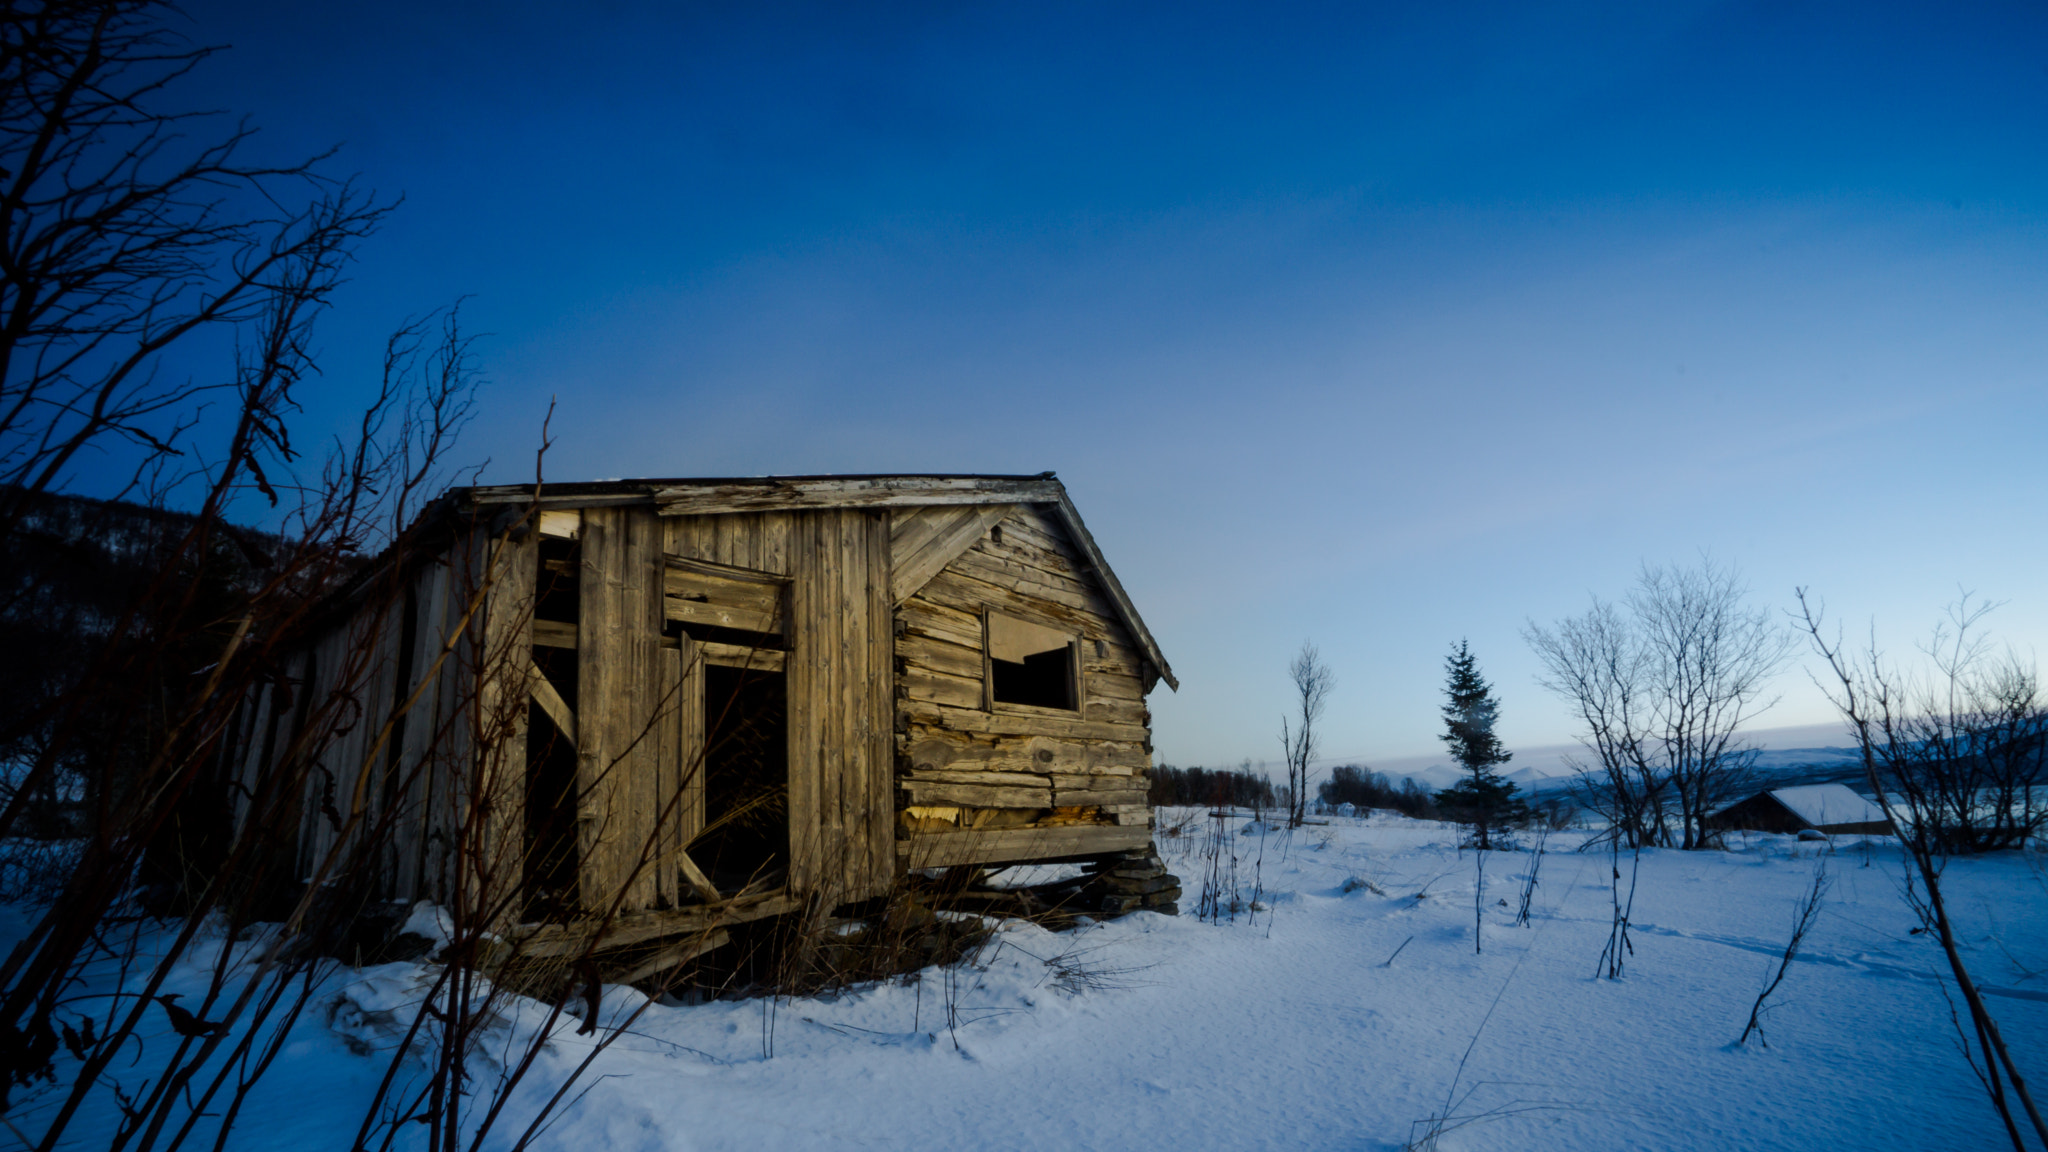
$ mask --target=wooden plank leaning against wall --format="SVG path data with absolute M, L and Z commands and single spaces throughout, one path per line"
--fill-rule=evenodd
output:
M 1151 839 L 1145 791 L 1151 760 L 1144 659 L 1107 598 L 1083 566 L 1080 554 L 1049 508 L 1014 506 L 902 603 L 895 646 L 900 684 L 896 744 L 904 826 L 915 833 L 902 850 L 910 867 L 1105 852 L 1141 847 Z M 1078 711 L 986 704 L 982 612 L 991 609 L 1077 635 L 1082 645 Z M 899 530 L 899 544 L 916 538 Z

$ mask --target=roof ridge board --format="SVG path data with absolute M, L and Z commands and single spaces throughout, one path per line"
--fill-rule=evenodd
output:
M 920 473 L 820 474 L 769 474 L 750 476 L 709 477 L 631 477 L 601 480 L 542 482 L 540 487 L 544 493 L 558 491 L 592 492 L 683 487 L 767 486 L 810 483 L 894 481 L 977 481 L 1016 482 L 1057 480 L 1056 473 L 1047 471 L 1034 474 Z M 530 482 L 466 486 L 449 490 L 458 493 L 529 494 L 536 486 Z

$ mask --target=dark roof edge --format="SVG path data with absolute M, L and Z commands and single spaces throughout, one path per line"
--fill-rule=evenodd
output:
M 544 481 L 539 485 L 542 502 L 588 497 L 600 499 L 641 498 L 652 499 L 659 490 L 676 488 L 763 487 L 802 483 L 837 482 L 914 481 L 952 482 L 981 481 L 1005 483 L 1056 480 L 1054 472 L 1032 474 L 973 474 L 917 473 L 775 475 L 734 477 L 626 478 L 611 480 L 558 483 Z M 485 504 L 529 499 L 537 486 L 530 482 L 517 484 L 481 485 L 449 489 L 448 495 Z

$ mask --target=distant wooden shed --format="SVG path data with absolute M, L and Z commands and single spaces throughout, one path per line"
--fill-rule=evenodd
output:
M 1895 831 L 1879 805 L 1839 783 L 1766 789 L 1710 815 L 1707 822 L 1710 828 L 1752 830 L 1791 834 L 1809 830 L 1829 834 L 1891 834 Z
M 1104 858 L 1151 847 L 1149 693 L 1159 681 L 1178 687 L 1164 656 L 1056 478 L 1042 476 L 887 476 L 637 480 L 455 489 L 432 512 L 449 526 L 386 565 L 404 564 L 402 604 L 343 606 L 326 637 L 246 713 L 235 755 L 244 781 L 260 776 L 303 718 L 305 698 L 336 678 L 352 653 L 369 653 L 356 726 L 334 740 L 300 813 L 292 850 L 307 877 L 369 814 L 395 830 L 376 888 L 383 900 L 449 900 L 459 852 L 514 861 L 524 910 L 602 907 L 624 888 L 623 913 L 718 907 L 766 916 L 810 897 L 835 905 L 884 895 L 909 869 Z M 487 752 L 505 765 L 495 783 L 468 779 Z M 442 659 L 460 633 L 470 658 Z M 493 726 L 492 707 L 514 719 Z

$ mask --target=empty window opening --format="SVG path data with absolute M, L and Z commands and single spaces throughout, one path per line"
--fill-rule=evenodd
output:
M 780 672 L 706 665 L 704 669 L 705 793 L 705 830 L 689 848 L 691 858 L 723 894 L 731 895 L 749 887 L 760 890 L 779 886 L 786 878 L 788 855 L 788 755 L 786 679 Z
M 580 546 L 576 540 L 544 536 L 537 542 L 539 564 L 533 613 L 536 620 L 575 624 L 579 618 Z
M 1077 640 L 1073 634 L 990 611 L 986 617 L 990 696 L 992 702 L 1065 710 L 1078 710 Z

